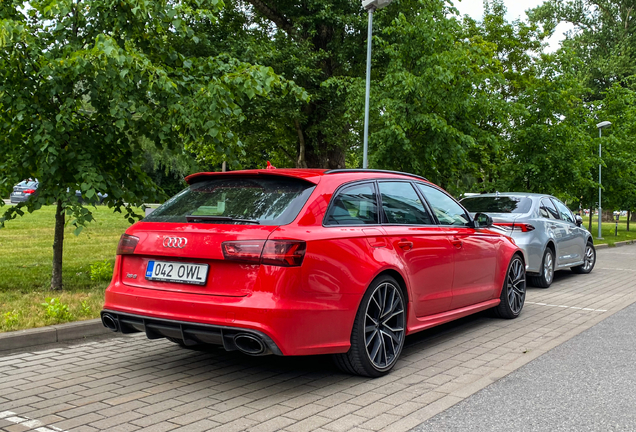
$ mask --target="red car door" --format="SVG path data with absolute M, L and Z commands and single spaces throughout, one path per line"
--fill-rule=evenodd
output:
M 470 218 L 464 209 L 456 201 L 441 190 L 422 184 L 417 184 L 426 198 L 439 222 L 440 228 L 447 236 L 454 249 L 454 275 L 452 287 L 453 294 L 451 309 L 456 309 L 480 303 L 496 297 L 498 290 L 495 284 L 495 278 L 497 267 L 499 246 L 502 240 L 498 235 L 490 233 L 488 229 L 477 229 L 470 227 Z
M 454 248 L 448 240 L 447 235 L 436 224 L 411 183 L 406 181 L 378 181 L 383 213 L 383 227 L 387 234 L 387 242 L 397 253 L 404 264 L 411 287 L 411 293 L 415 315 L 419 317 L 428 316 L 447 311 L 451 308 L 452 293 Z

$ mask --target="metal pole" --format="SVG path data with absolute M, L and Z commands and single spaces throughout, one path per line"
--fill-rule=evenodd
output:
M 369 117 L 370 92 L 371 70 L 372 37 L 372 25 L 374 8 L 370 8 L 368 11 L 368 25 L 367 48 L 366 86 L 365 103 L 363 150 L 363 168 L 368 169 L 368 139 Z
M 598 234 L 597 238 L 602 240 L 602 233 L 601 229 L 602 223 L 602 206 L 601 201 L 602 195 L 601 188 L 601 184 L 602 179 L 601 174 L 601 156 L 602 158 L 601 148 L 602 128 L 599 128 L 599 193 L 598 216 Z

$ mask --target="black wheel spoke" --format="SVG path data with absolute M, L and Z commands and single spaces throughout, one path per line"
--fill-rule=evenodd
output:
M 511 264 L 508 272 L 506 288 L 507 290 L 508 304 L 511 310 L 516 314 L 520 312 L 525 298 L 525 273 L 522 261 L 518 258 L 515 258 Z
M 367 305 L 364 328 L 365 336 L 366 351 L 369 359 L 376 368 L 385 369 L 393 365 L 398 356 L 404 341 L 406 321 L 405 308 L 401 293 L 398 287 L 391 283 L 385 282 L 376 287 Z

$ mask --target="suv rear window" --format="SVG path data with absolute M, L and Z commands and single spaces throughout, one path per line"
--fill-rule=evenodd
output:
M 235 177 L 215 178 L 194 183 L 159 207 L 143 220 L 147 222 L 187 222 L 187 217 L 202 216 L 200 222 L 209 223 L 219 223 L 275 225 L 286 225 L 293 221 L 315 188 L 313 184 L 300 179 L 280 177 L 260 177 Z
M 480 212 L 485 213 L 525 213 L 529 212 L 532 206 L 532 200 L 527 197 L 504 196 L 494 197 L 467 197 L 460 201 L 463 206 L 471 213 L 476 213 Z

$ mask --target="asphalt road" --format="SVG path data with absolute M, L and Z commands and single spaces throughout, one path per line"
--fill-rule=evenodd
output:
M 454 431 L 636 431 L 636 303 L 628 307 L 502 379 L 415 428 L 417 432 Z

